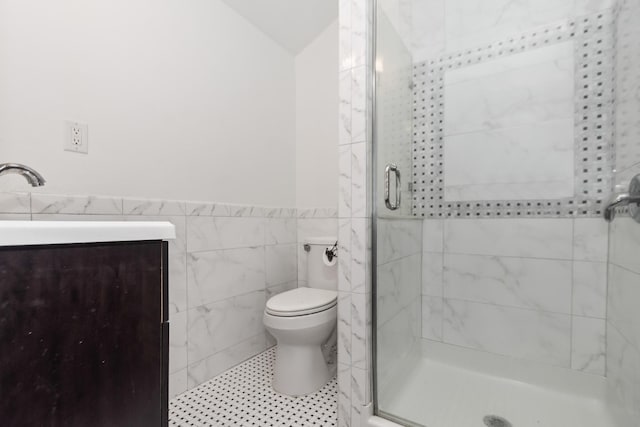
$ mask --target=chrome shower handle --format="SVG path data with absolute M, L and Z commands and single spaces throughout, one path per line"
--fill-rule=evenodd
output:
M 393 163 L 388 163 L 385 168 L 384 191 L 385 206 L 390 210 L 396 210 L 400 207 L 401 199 L 401 175 L 397 165 Z M 395 172 L 394 173 L 396 179 L 395 186 L 396 195 L 395 193 L 395 203 L 391 203 L 390 196 L 390 180 L 391 172 Z
M 628 206 L 630 215 L 636 222 L 640 222 L 640 174 L 634 176 L 629 186 L 629 193 L 621 193 L 613 195 L 609 201 L 604 211 L 604 218 L 607 222 L 611 222 L 615 218 L 616 208 L 621 207 Z
M 611 222 L 615 217 L 615 209 L 619 207 L 623 207 L 632 204 L 640 205 L 640 196 L 634 196 L 627 193 L 621 193 L 613 196 L 608 203 L 605 209 L 604 213 L 604 217 L 606 221 Z

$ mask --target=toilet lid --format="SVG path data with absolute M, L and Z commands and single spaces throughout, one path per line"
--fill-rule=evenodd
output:
M 303 287 L 284 292 L 274 296 L 269 299 L 266 304 L 266 312 L 273 315 L 280 316 L 296 316 L 316 313 L 330 308 L 336 304 L 337 296 L 337 292 L 328 290 Z

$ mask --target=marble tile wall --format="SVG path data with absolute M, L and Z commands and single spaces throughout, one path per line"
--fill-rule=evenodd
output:
M 619 215 L 610 226 L 610 237 L 608 275 L 607 341 L 607 377 L 609 402 L 619 426 L 634 425 L 640 417 L 640 317 L 638 307 L 640 299 L 640 225 L 623 213 Z M 640 2 L 636 0 L 622 0 L 618 12 L 616 46 L 616 101 L 615 105 L 616 141 L 616 182 L 619 191 L 627 191 L 629 180 L 636 174 L 640 173 L 640 124 L 639 120 L 640 103 L 634 94 L 640 90 L 640 28 L 637 24 L 640 17 Z
M 574 68 L 574 49 L 572 40 L 500 58 L 487 62 L 449 71 L 444 74 L 444 157 L 446 162 L 444 170 L 444 197 L 446 201 L 538 199 L 553 199 L 573 196 L 574 168 L 573 164 Z M 471 156 L 475 162 L 465 161 Z
M 387 164 L 396 164 L 401 177 L 400 193 L 401 201 L 399 208 L 393 211 L 386 209 L 384 199 L 384 183 L 385 177 L 383 173 L 376 173 L 377 191 L 376 199 L 379 211 L 390 217 L 410 217 L 412 213 L 412 202 L 413 194 L 411 185 L 413 172 L 412 145 L 412 121 L 413 99 L 411 82 L 413 70 L 411 53 L 383 10 L 389 9 L 391 5 L 397 6 L 398 0 L 381 2 L 377 23 L 378 31 L 381 35 L 378 39 L 376 64 L 377 70 L 376 93 L 377 110 L 376 133 L 379 143 L 376 148 L 378 151 L 376 171 L 384 171 Z M 391 200 L 395 202 L 395 176 L 390 178 L 391 192 Z
M 607 372 L 610 404 L 621 425 L 627 425 L 622 420 L 640 420 L 640 312 L 637 305 L 640 300 L 640 258 L 638 249 L 640 248 L 640 225 L 628 217 L 619 216 L 611 225 L 611 233 L 609 275 L 607 326 Z
M 307 271 L 307 255 L 303 247 L 309 238 L 318 237 L 331 237 L 338 240 L 338 228 L 337 209 L 333 208 L 328 208 L 318 209 L 311 208 L 307 209 L 298 209 L 297 229 L 297 245 L 296 245 L 298 265 L 297 266 L 297 279 L 299 286 L 308 286 Z
M 274 340 L 263 328 L 262 316 L 266 299 L 278 293 L 298 286 L 298 236 L 335 235 L 337 225 L 336 208 L 276 208 L 203 202 L 130 199 L 94 196 L 70 196 L 30 193 L 0 193 L 0 220 L 168 221 L 175 225 L 177 238 L 169 243 L 170 396 L 174 396 L 196 386 L 274 344 Z
M 371 92 L 372 57 L 371 53 L 373 1 L 367 0 L 339 0 L 339 7 L 339 118 L 339 167 L 338 238 L 339 243 L 338 286 L 339 293 L 338 308 L 338 423 L 340 427 L 359 426 L 367 416 L 368 406 L 371 401 L 371 263 L 369 179 L 366 172 L 370 169 L 372 124 L 371 117 Z
M 469 219 L 425 220 L 423 225 L 422 286 L 422 338 L 572 369 L 604 376 L 605 363 L 606 271 L 608 232 L 606 223 L 601 218 L 569 219 L 521 219 Z
M 422 256 L 422 333 L 424 338 L 556 365 L 598 375 L 604 374 L 606 341 L 607 372 L 613 398 L 622 413 L 637 419 L 640 405 L 640 353 L 636 320 L 629 302 L 638 299 L 631 283 L 638 284 L 634 225 L 628 220 L 621 220 L 612 229 L 611 263 L 607 266 L 608 246 L 608 228 L 599 217 L 579 219 L 573 218 L 503 220 L 425 220 L 423 225 Z M 412 20 L 412 51 L 415 62 L 501 39 L 528 29 L 573 17 L 587 15 L 616 6 L 615 0 L 556 2 L 549 1 L 517 3 L 499 0 L 479 3 L 471 0 L 416 0 L 399 8 L 413 13 L 397 13 L 392 22 L 403 39 L 408 39 L 401 20 Z M 619 21 L 627 21 L 618 28 L 616 91 L 622 95 L 616 98 L 616 183 L 624 185 L 640 168 L 638 144 L 638 103 L 634 96 L 638 85 L 637 23 L 640 3 L 636 0 L 623 0 Z M 351 106 L 353 71 L 367 54 L 362 38 L 362 26 L 352 24 L 352 8 L 362 9 L 366 2 L 342 1 L 340 5 L 341 79 L 341 148 L 339 229 L 345 245 L 350 245 L 348 238 L 353 220 L 351 166 L 353 145 L 351 126 L 369 117 Z M 343 348 L 340 369 L 340 425 L 353 425 L 362 418 L 354 406 L 362 401 L 351 398 L 353 386 L 360 386 L 354 377 L 348 350 L 353 336 L 345 308 L 342 316 Z M 341 298 L 347 302 L 353 295 L 350 288 L 351 263 L 345 258 L 341 267 Z M 625 241 L 631 255 L 621 258 L 614 245 L 624 245 Z M 395 281 L 403 268 L 395 267 L 386 272 Z M 380 315 L 388 318 L 390 310 L 382 304 Z M 587 159 L 595 165 L 599 158 Z M 411 255 L 403 261 L 408 267 Z
M 376 305 L 377 355 L 376 360 L 379 390 L 384 390 L 387 384 L 402 367 L 410 363 L 413 356 L 417 356 L 421 335 L 421 321 L 422 311 L 421 307 L 422 221 L 418 219 L 377 219 L 378 250 L 376 259 L 377 265 Z
M 187 389 L 193 388 L 241 361 L 256 354 L 273 344 L 273 340 L 265 331 L 262 320 L 265 301 L 272 295 L 297 286 L 297 219 L 295 210 L 278 210 L 269 215 L 265 210 L 255 207 L 229 207 L 206 203 L 187 203 L 186 230 L 186 286 L 187 301 L 186 314 L 179 313 L 177 317 L 186 316 L 186 337 L 180 344 L 186 345 L 187 365 L 171 374 L 185 376 Z M 176 341 L 180 335 L 174 335 Z
M 413 214 L 427 217 L 598 217 L 602 211 L 602 205 L 612 189 L 613 151 L 613 101 L 615 12 L 609 9 L 589 15 L 567 18 L 544 27 L 526 28 L 472 49 L 452 51 L 427 61 L 414 63 L 414 143 Z M 468 157 L 477 159 L 469 164 Z
M 640 16 L 640 7 L 637 0 L 622 0 L 620 5 L 617 22 L 616 47 L 616 91 L 615 114 L 616 142 L 616 184 L 626 184 L 637 170 L 637 166 L 640 162 L 640 150 L 638 146 L 640 139 L 640 123 L 638 119 L 640 110 L 640 103 L 635 95 L 640 87 L 640 48 L 637 43 L 640 38 L 640 28 L 636 25 Z
M 606 305 L 606 272 L 607 236 L 597 219 L 576 220 L 569 218 L 549 223 L 495 221 L 495 227 L 481 227 L 465 239 L 464 221 L 457 220 L 462 228 L 451 227 L 452 221 L 425 221 L 423 225 L 422 272 L 422 332 L 426 338 L 445 341 L 449 337 L 461 345 L 528 358 L 524 351 L 514 351 L 512 346 L 522 345 L 533 352 L 532 359 L 602 375 L 604 367 L 604 328 Z M 414 62 L 440 56 L 447 51 L 461 51 L 467 47 L 490 42 L 571 17 L 593 13 L 613 6 L 613 1 L 545 2 L 516 3 L 498 0 L 480 3 L 474 1 L 415 0 L 390 5 L 396 10 L 388 15 L 400 38 L 411 46 Z M 369 160 L 368 113 L 363 81 L 372 63 L 369 43 L 374 37 L 367 20 L 371 3 L 365 0 L 344 0 L 339 2 L 340 46 L 340 171 L 339 232 L 342 254 L 351 254 L 353 237 L 368 226 L 362 207 L 366 188 L 362 187 L 363 167 Z M 371 391 L 360 380 L 371 367 L 367 363 L 365 372 L 355 366 L 352 355 L 359 346 L 354 345 L 359 337 L 353 326 L 353 309 L 359 305 L 352 301 L 359 296 L 351 277 L 367 271 L 368 264 L 360 265 L 354 256 L 344 256 L 340 263 L 339 345 L 339 426 L 360 425 L 363 415 L 358 406 L 369 401 Z M 412 262 L 412 254 L 401 261 L 389 259 L 388 276 L 392 282 L 399 277 L 402 267 L 390 268 L 394 262 L 409 268 Z M 486 18 L 455 30 L 444 16 L 451 16 L 461 22 L 479 13 Z M 472 286 L 464 269 L 475 275 L 478 269 L 480 289 Z M 394 312 L 383 304 L 380 309 L 383 318 Z M 501 333 L 486 337 L 486 331 L 495 326 Z M 404 296 L 391 293 L 388 299 L 398 298 L 399 304 Z M 411 36 L 405 32 L 407 24 L 413 27 Z M 403 310 L 408 322 L 412 310 Z M 550 344 L 540 336 L 549 333 Z M 541 234 L 548 240 L 539 243 Z
M 411 27 L 410 41 L 415 62 L 450 52 L 472 48 L 504 38 L 525 30 L 552 23 L 570 17 L 587 15 L 615 6 L 617 0 L 578 0 L 574 1 L 542 0 L 530 2 L 517 2 L 510 0 L 491 0 L 480 2 L 472 0 L 413 0 L 410 6 L 413 13 L 406 19 Z

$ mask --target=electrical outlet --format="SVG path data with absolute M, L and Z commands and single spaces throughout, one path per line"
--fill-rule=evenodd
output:
M 67 151 L 88 154 L 88 125 L 83 123 L 67 121 L 65 121 L 64 149 Z

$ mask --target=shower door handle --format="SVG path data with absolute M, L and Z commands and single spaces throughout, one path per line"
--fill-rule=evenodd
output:
M 385 166 L 384 193 L 385 203 L 386 207 L 390 210 L 395 210 L 400 207 L 401 199 L 401 177 L 400 172 L 396 164 L 390 163 Z M 390 196 L 390 187 L 391 173 L 393 172 L 395 176 L 395 203 L 391 203 Z

